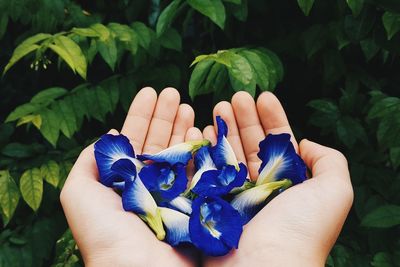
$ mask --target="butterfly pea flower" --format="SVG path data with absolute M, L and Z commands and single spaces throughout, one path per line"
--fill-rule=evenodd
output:
M 259 151 L 258 156 L 262 161 L 259 171 L 259 175 L 257 179 L 256 185 L 262 184 L 283 179 L 290 179 L 294 185 L 303 182 L 306 178 L 306 166 L 304 162 L 296 152 L 292 143 L 290 140 L 290 134 L 284 134 L 275 135 L 269 134 L 259 145 L 260 150 Z
M 306 166 L 304 162 L 296 152 L 290 140 L 290 134 L 281 134 L 275 135 L 269 134 L 259 145 L 260 149 L 258 156 L 262 161 L 259 171 L 259 175 L 256 182 L 255 187 L 249 189 L 235 196 L 231 203 L 234 208 L 237 209 L 242 216 L 245 224 L 263 207 L 267 198 L 274 190 L 287 188 L 293 184 L 297 184 L 303 182 L 306 178 Z
M 159 207 L 160 211 L 162 220 L 165 226 L 166 232 L 166 240 L 170 245 L 175 246 L 181 243 L 187 242 L 191 242 L 189 231 L 189 216 L 176 210 L 164 207 Z
M 228 133 L 228 128 L 224 120 L 220 116 L 216 116 L 216 120 L 218 128 L 217 139 L 217 144 L 213 147 L 211 147 L 211 156 L 214 162 L 218 169 L 220 169 L 226 165 L 230 165 L 234 166 L 237 171 L 240 171 L 240 167 L 234 152 L 226 137 Z
M 242 231 L 242 223 L 240 214 L 227 202 L 218 197 L 208 197 L 200 196 L 193 201 L 192 212 L 189 222 L 189 230 L 192 243 L 206 254 L 210 256 L 221 256 L 226 254 L 233 248 L 237 248 Z
M 139 216 L 144 221 L 148 224 L 151 229 L 155 232 L 158 239 L 163 240 L 166 234 L 162 223 L 161 214 L 160 210 L 152 196 L 143 183 L 136 171 L 136 167 L 132 161 L 128 159 L 120 159 L 112 165 L 111 169 L 125 179 L 125 186 L 122 195 L 122 202 L 124 210 L 133 212 Z
M 143 168 L 144 164 L 135 158 L 135 154 L 134 150 L 127 137 L 123 135 L 119 135 L 105 134 L 96 142 L 94 146 L 95 152 L 95 156 L 99 173 L 100 178 L 100 182 L 104 185 L 110 187 L 116 187 L 120 189 L 124 189 L 124 179 L 111 169 L 111 166 L 117 161 L 124 158 L 131 160 L 135 164 L 137 169 Z
M 141 160 L 151 160 L 158 163 L 167 163 L 172 166 L 178 164 L 182 164 L 186 166 L 191 158 L 192 158 L 192 154 L 202 147 L 210 144 L 209 140 L 203 139 L 205 140 L 190 141 L 178 144 L 170 147 L 160 152 L 153 155 L 145 154 L 137 156 Z
M 259 185 L 244 191 L 235 196 L 231 202 L 232 207 L 237 210 L 240 214 L 242 218 L 242 223 L 247 224 L 264 206 L 267 199 L 274 191 L 274 190 L 286 188 L 292 185 L 291 181 L 287 179 L 271 182 Z
M 152 194 L 158 202 L 163 202 L 167 201 L 172 200 L 177 197 L 183 192 L 185 191 L 188 181 L 186 174 L 186 169 L 184 164 L 178 163 L 172 166 L 167 163 L 153 163 L 142 168 L 139 174 L 143 182 L 146 187 Z
M 243 163 L 239 163 L 239 171 L 237 171 L 235 167 L 231 165 L 226 165 L 220 170 L 209 170 L 203 173 L 200 179 L 192 190 L 195 193 L 199 195 L 210 196 L 226 195 L 234 188 L 242 186 L 246 179 L 247 173 L 247 168 Z
M 217 144 L 213 147 L 205 149 L 205 148 L 200 149 L 195 156 L 195 165 L 198 170 L 194 176 L 190 188 L 195 194 L 208 196 L 215 195 L 224 195 L 230 192 L 234 188 L 242 186 L 246 179 L 247 173 L 247 167 L 242 163 L 238 163 L 238 162 L 232 148 L 226 138 L 228 131 L 227 126 L 223 119 L 218 115 L 216 119 L 218 127 L 218 133 Z

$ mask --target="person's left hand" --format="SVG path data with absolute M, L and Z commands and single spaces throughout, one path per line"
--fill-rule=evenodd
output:
M 87 266 L 190 266 L 194 264 L 165 242 L 160 242 L 154 234 L 138 216 L 130 212 L 124 211 L 120 196 L 112 189 L 104 186 L 98 182 L 98 173 L 94 153 L 94 147 L 91 145 L 82 152 L 70 173 L 62 190 L 60 198 L 68 223 Z M 188 140 L 201 139 L 202 135 L 199 129 L 193 127 L 194 121 L 194 111 L 189 105 L 181 104 L 179 93 L 173 88 L 164 89 L 158 97 L 153 88 L 143 88 L 136 96 L 131 106 L 121 132 L 129 138 L 137 154 L 158 152 L 168 147 Z M 110 134 L 118 134 L 117 130 L 111 130 Z

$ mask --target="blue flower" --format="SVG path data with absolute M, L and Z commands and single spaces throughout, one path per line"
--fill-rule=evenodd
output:
M 167 163 L 153 163 L 142 168 L 139 175 L 143 182 L 146 187 L 159 202 L 163 202 L 172 200 L 177 197 L 183 192 L 185 191 L 188 181 L 186 174 L 186 169 L 184 164 L 178 163 L 172 166 Z
M 194 157 L 194 163 L 196 171 L 194 175 L 188 188 L 188 191 L 194 188 L 204 172 L 211 170 L 217 170 L 217 168 L 214 163 L 211 157 L 208 146 L 207 146 L 200 148 L 197 152 Z
M 163 240 L 165 237 L 165 233 L 162 222 L 160 211 L 155 201 L 150 193 L 144 185 L 141 179 L 137 176 L 136 167 L 130 159 L 120 159 L 111 166 L 112 170 L 125 179 L 125 186 L 122 195 L 122 202 L 124 210 L 136 213 L 141 219 L 145 221 L 154 232 L 159 240 Z
M 217 197 L 204 197 L 200 196 L 193 201 L 192 212 L 189 222 L 189 229 L 191 240 L 194 245 L 205 253 L 210 256 L 221 256 L 226 254 L 233 248 L 237 248 L 242 231 L 242 223 L 240 214 L 227 202 Z
M 256 185 L 258 185 L 283 179 L 290 179 L 294 185 L 303 182 L 306 178 L 306 166 L 304 162 L 296 152 L 290 140 L 290 134 L 282 134 L 274 135 L 270 134 L 259 144 L 260 150 L 257 156 L 263 161 L 259 169 L 259 176 Z
M 231 202 L 232 207 L 238 211 L 242 217 L 242 223 L 245 224 L 249 222 L 264 206 L 267 199 L 271 194 L 274 190 L 287 188 L 292 184 L 290 180 L 286 179 L 278 181 L 262 184 L 258 186 L 253 187 L 242 192 L 235 196 Z
M 151 160 L 155 162 L 162 163 L 167 163 L 171 165 L 174 165 L 178 163 L 185 165 L 187 165 L 188 161 L 192 158 L 192 154 L 202 147 L 209 145 L 210 142 L 204 138 L 204 140 L 194 141 L 190 141 L 178 144 L 170 147 L 154 155 L 144 154 L 137 157 L 141 160 Z
M 160 206 L 170 208 L 189 215 L 192 213 L 192 200 L 189 199 L 183 196 L 179 196 L 167 202 L 162 202 L 158 205 Z
M 274 190 L 287 188 L 293 184 L 297 184 L 303 182 L 306 178 L 306 166 L 303 160 L 297 155 L 291 142 L 289 134 L 281 134 L 275 135 L 269 134 L 259 145 L 260 149 L 258 156 L 262 161 L 259 171 L 259 176 L 255 185 L 255 187 L 248 189 L 235 196 L 231 203 L 232 206 L 240 213 L 243 218 L 243 223 L 246 224 L 265 204 L 265 202 Z
M 206 196 L 216 196 L 228 194 L 233 188 L 242 186 L 246 179 L 247 173 L 247 169 L 244 164 L 240 163 L 239 166 L 240 170 L 238 172 L 233 165 L 228 165 L 224 166 L 221 170 L 209 170 L 202 173 L 201 177 L 195 186 L 192 190 L 195 194 Z
M 211 148 L 211 156 L 214 162 L 218 169 L 220 169 L 227 165 L 231 165 L 235 167 L 238 172 L 240 168 L 237 159 L 233 150 L 226 137 L 228 133 L 228 129 L 226 124 L 224 120 L 219 116 L 216 117 L 217 127 L 218 125 L 217 144 Z
M 186 242 L 191 242 L 189 231 L 189 216 L 173 209 L 163 207 L 159 208 L 161 213 L 161 217 L 166 229 L 166 240 L 170 245 L 175 246 L 181 243 Z
M 96 142 L 94 146 L 95 152 L 95 156 L 100 177 L 100 181 L 104 186 L 112 187 L 114 183 L 117 188 L 123 188 L 124 184 L 124 179 L 112 170 L 111 167 L 114 163 L 120 159 L 124 158 L 129 159 L 138 167 L 136 168 L 140 168 L 144 165 L 135 158 L 135 154 L 133 148 L 130 143 L 128 138 L 123 135 L 117 135 L 105 134 Z

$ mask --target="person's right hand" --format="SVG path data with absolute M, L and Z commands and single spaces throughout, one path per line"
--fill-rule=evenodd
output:
M 220 115 L 226 122 L 228 126 L 228 139 L 234 150 L 238 160 L 245 163 L 248 167 L 251 179 L 256 179 L 261 161 L 257 156 L 259 142 L 264 139 L 267 134 L 288 133 L 292 134 L 292 142 L 305 162 L 312 172 L 312 178 L 281 193 L 265 206 L 245 227 L 239 243 L 239 249 L 233 251 L 224 257 L 210 258 L 206 261 L 206 266 L 324 266 L 327 257 L 339 234 L 353 201 L 353 192 L 346 159 L 340 152 L 307 140 L 303 140 L 297 145 L 284 111 L 278 99 L 271 93 L 262 93 L 256 103 L 248 93 L 238 92 L 232 97 L 232 104 L 225 102 L 218 103 L 214 110 L 214 117 Z M 203 132 L 204 137 L 215 143 L 217 129 L 213 126 L 207 126 Z

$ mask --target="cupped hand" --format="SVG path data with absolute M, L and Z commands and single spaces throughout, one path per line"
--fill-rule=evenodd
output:
M 231 102 L 220 102 L 214 109 L 214 119 L 218 114 L 226 121 L 229 130 L 227 138 L 232 146 L 239 161 L 243 162 L 247 165 L 251 179 L 257 179 L 258 171 L 261 161 L 257 156 L 259 142 L 264 139 L 267 134 L 288 133 L 292 135 L 292 142 L 312 173 L 312 177 L 301 184 L 289 188 L 269 202 L 245 227 L 239 243 L 239 249 L 233 251 L 224 257 L 207 259 L 206 265 L 213 266 L 324 266 L 327 257 L 339 234 L 353 201 L 353 193 L 346 159 L 339 151 L 303 139 L 298 145 L 293 135 L 283 108 L 278 99 L 271 93 L 262 93 L 256 103 L 250 95 L 244 92 L 238 92 L 233 97 Z M 213 126 L 207 126 L 203 131 L 204 137 L 215 143 L 217 129 Z
M 98 182 L 98 173 L 94 156 L 94 147 L 91 145 L 82 152 L 71 171 L 62 190 L 60 198 L 68 223 L 87 266 L 191 266 L 192 262 L 167 244 L 158 240 L 154 234 L 138 216 L 123 210 L 121 199 L 117 193 Z M 193 127 L 194 121 L 194 111 L 190 106 L 180 103 L 179 93 L 174 88 L 166 88 L 159 95 L 151 88 L 144 88 L 138 93 L 133 101 L 121 131 L 125 135 L 130 139 L 136 154 L 149 153 L 155 153 L 175 144 L 190 140 L 203 138 L 200 130 Z M 118 134 L 117 130 L 111 130 L 110 134 Z

